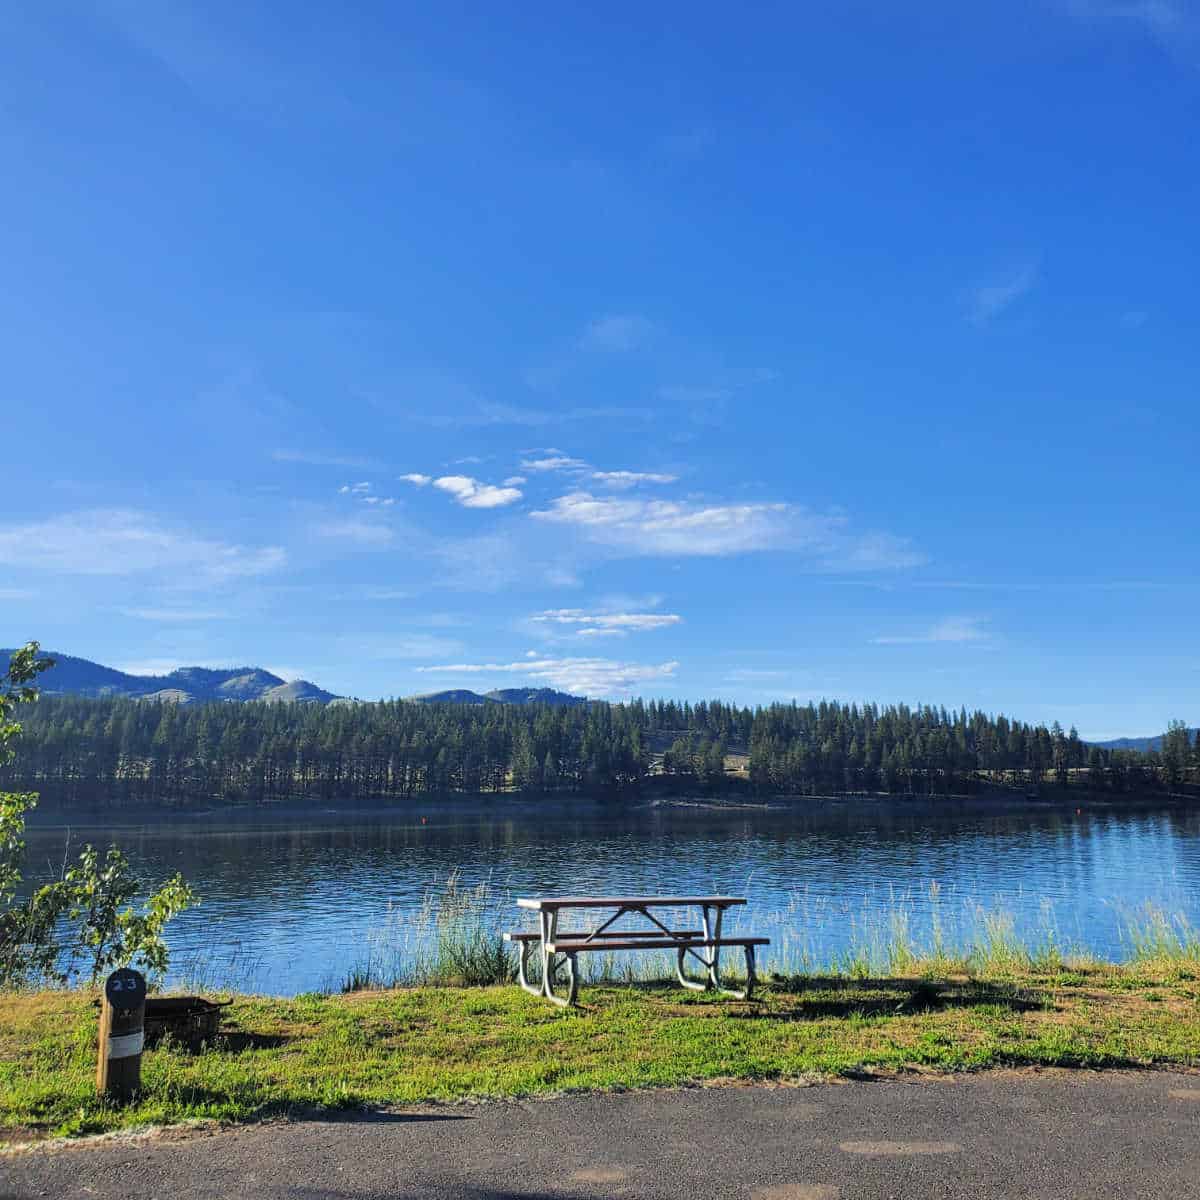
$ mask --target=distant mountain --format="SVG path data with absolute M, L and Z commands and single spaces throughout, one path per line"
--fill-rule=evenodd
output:
M 514 704 L 540 704 L 554 706 L 572 706 L 585 705 L 589 702 L 585 698 L 547 688 L 530 688 L 497 689 L 484 694 L 465 689 L 454 689 L 409 697 L 410 701 L 420 703 L 446 703 L 480 705 L 491 703 Z
M 215 669 L 196 667 L 181 668 L 161 676 L 129 674 L 88 660 L 50 651 L 48 655 L 56 660 L 56 665 L 38 677 L 38 685 L 45 694 L 73 694 L 91 697 L 124 697 L 185 703 L 216 701 L 268 701 L 328 703 L 338 697 L 306 681 L 287 681 L 260 668 L 250 667 Z M 6 670 L 13 650 L 0 649 L 0 673 Z
M 496 689 L 485 694 L 486 699 L 511 704 L 539 704 L 560 707 L 587 705 L 586 698 L 547 688 L 531 688 Z
M 1155 736 L 1119 738 L 1105 741 L 1087 743 L 1104 749 L 1117 750 L 1131 750 L 1143 752 L 1161 750 L 1162 735 Z M 1194 743 L 1198 732 L 1198 729 L 1189 729 L 1189 737 Z
M 463 689 L 451 689 L 438 692 L 415 695 L 407 698 L 410 702 L 427 704 L 440 703 L 445 703 L 475 705 L 483 705 L 489 703 L 488 698 L 471 690 Z

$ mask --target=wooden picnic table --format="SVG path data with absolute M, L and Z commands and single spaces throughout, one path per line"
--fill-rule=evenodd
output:
M 677 975 L 682 986 L 698 991 L 710 987 L 741 999 L 749 997 L 755 984 L 754 947 L 769 944 L 768 938 L 748 936 L 724 937 L 722 928 L 725 911 L 747 903 L 744 897 L 717 895 L 581 896 L 518 898 L 517 906 L 538 913 L 538 931 L 509 931 L 503 939 L 520 947 L 518 971 L 520 985 L 532 994 L 542 996 L 563 1007 L 574 1003 L 578 990 L 577 953 L 593 951 L 676 950 Z M 745 955 L 747 974 L 746 988 L 739 990 L 724 987 L 719 974 L 720 951 L 725 947 L 740 947 Z M 558 923 L 560 913 L 571 910 L 589 912 L 612 910 L 596 927 L 561 930 Z M 680 908 L 701 909 L 700 929 L 672 928 L 655 913 Z M 705 969 L 704 981 L 689 979 L 685 970 L 687 956 L 695 958 Z M 529 959 L 537 951 L 542 977 L 534 983 L 529 976 Z M 639 919 L 644 923 L 634 928 L 611 928 L 624 917 Z M 554 988 L 564 968 L 566 995 L 555 994 Z

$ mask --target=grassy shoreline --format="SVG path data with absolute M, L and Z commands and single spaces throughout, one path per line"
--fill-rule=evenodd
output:
M 87 991 L 0 993 L 0 1145 L 200 1119 L 240 1122 L 305 1111 L 542 1095 L 563 1091 L 688 1085 L 716 1081 L 792 1081 L 900 1072 L 940 1072 L 1028 1066 L 1100 1068 L 1200 1067 L 1200 962 L 1168 956 L 1122 965 L 1062 962 L 1043 969 L 1026 965 L 961 974 L 935 962 L 914 962 L 889 977 L 817 976 L 775 978 L 749 1003 L 690 993 L 662 983 L 584 986 L 579 1010 L 562 1012 L 510 985 L 472 988 L 431 986 L 288 998 L 240 996 L 229 1010 L 221 1037 L 198 1053 L 167 1044 L 146 1053 L 143 1098 L 126 1108 L 112 1108 L 94 1096 L 96 1017 Z

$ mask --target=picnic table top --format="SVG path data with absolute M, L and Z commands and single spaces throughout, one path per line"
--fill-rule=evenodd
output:
M 668 896 L 657 895 L 653 896 L 615 896 L 603 897 L 595 896 L 518 898 L 516 902 L 519 907 L 539 911 L 546 911 L 568 908 L 631 908 L 705 906 L 723 908 L 746 904 L 746 898 L 720 895 L 700 895 Z

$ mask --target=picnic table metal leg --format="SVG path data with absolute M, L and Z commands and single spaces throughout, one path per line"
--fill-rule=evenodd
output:
M 540 946 L 542 977 L 540 989 L 534 994 L 539 994 L 560 1006 L 566 1007 L 574 1003 L 578 992 L 578 980 L 576 966 L 576 957 L 575 953 L 552 954 L 547 947 L 554 942 L 557 931 L 558 910 L 539 912 Z M 554 981 L 561 964 L 567 967 L 567 993 L 565 997 L 556 995 L 553 989 Z
M 535 942 L 527 940 L 521 942 L 518 961 L 518 977 L 520 986 L 525 990 L 536 996 L 540 996 L 543 990 L 541 982 L 535 984 L 529 981 L 528 967 L 529 959 L 538 947 Z
M 748 944 L 744 946 L 747 975 L 746 986 L 742 989 L 734 989 L 726 987 L 718 981 L 714 986 L 724 994 L 740 1000 L 749 999 L 752 995 L 756 980 L 754 947 Z
M 685 972 L 685 959 L 689 951 L 687 947 L 680 947 L 677 952 L 677 975 L 679 983 L 686 989 L 698 991 L 706 991 L 708 986 L 707 982 L 700 982 L 689 979 Z
M 546 978 L 545 997 L 560 1007 L 568 1007 L 574 1004 L 578 993 L 578 976 L 576 966 L 576 956 L 572 951 L 550 956 L 549 973 Z M 557 977 L 559 968 L 565 965 L 567 972 L 566 995 L 557 995 L 553 990 L 553 982 Z
M 712 924 L 711 941 L 708 952 L 709 963 L 708 974 L 710 985 L 715 989 L 721 990 L 719 975 L 719 961 L 721 949 L 719 944 L 721 936 L 724 909 L 716 908 L 715 920 Z M 706 941 L 710 936 L 710 920 L 706 907 L 704 925 Z
M 709 908 L 706 904 L 701 911 L 702 941 L 699 947 L 681 947 L 677 952 L 677 976 L 681 985 L 689 990 L 704 991 L 711 987 L 715 988 L 719 986 L 716 980 L 716 956 L 719 951 L 713 944 L 714 938 L 720 937 L 720 911 L 718 910 L 715 932 Z M 685 971 L 685 959 L 690 952 L 704 967 L 706 978 L 702 983 L 688 978 Z
M 550 961 L 551 957 L 547 946 L 552 942 L 556 932 L 557 920 L 557 911 L 550 912 L 542 911 L 539 914 L 540 944 L 540 952 L 542 973 L 541 986 L 541 994 L 549 996 Z
M 723 921 L 723 910 L 718 908 L 712 918 L 707 905 L 703 911 L 703 943 L 694 947 L 680 947 L 677 953 L 677 977 L 682 986 L 691 990 L 703 991 L 709 988 L 738 999 L 748 999 L 751 995 L 756 982 L 754 946 L 748 944 L 743 947 L 746 959 L 747 981 L 745 989 L 727 988 L 721 981 L 719 965 L 721 947 L 717 944 L 721 937 Z M 689 953 L 698 959 L 706 969 L 706 979 L 703 983 L 688 978 L 685 972 L 685 958 Z

